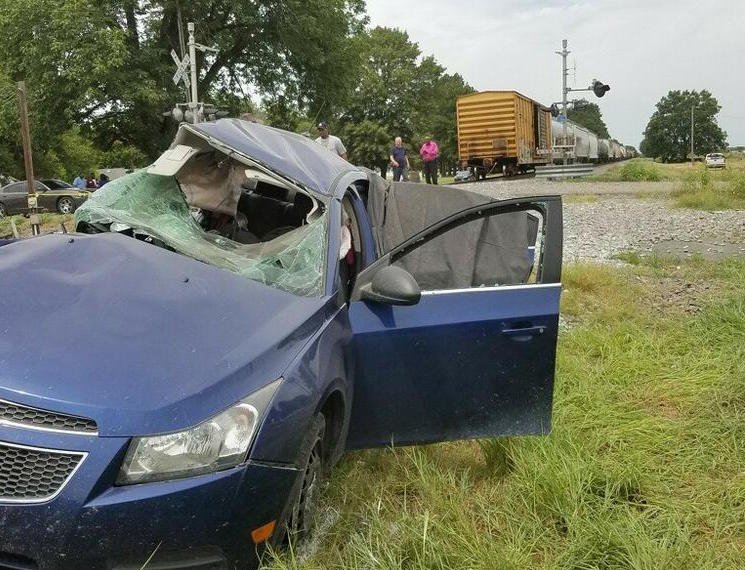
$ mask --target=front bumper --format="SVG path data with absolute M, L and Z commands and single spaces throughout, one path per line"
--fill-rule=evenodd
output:
M 0 568 L 5 564 L 42 570 L 84 568 L 90 569 L 139 568 L 155 553 L 147 568 L 251 568 L 257 564 L 257 552 L 250 535 L 253 529 L 280 518 L 297 476 L 296 469 L 252 463 L 218 473 L 178 480 L 118 487 L 113 485 L 129 439 L 53 434 L 0 428 L 0 441 L 50 449 L 87 452 L 88 456 L 58 496 L 46 503 L 34 504 L 0 502 Z

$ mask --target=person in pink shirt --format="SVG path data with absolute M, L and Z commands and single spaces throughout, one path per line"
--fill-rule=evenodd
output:
M 429 137 L 428 137 L 420 149 L 420 155 L 423 160 L 426 183 L 436 185 L 438 176 L 437 164 L 437 160 L 439 156 L 439 149 L 437 143 Z

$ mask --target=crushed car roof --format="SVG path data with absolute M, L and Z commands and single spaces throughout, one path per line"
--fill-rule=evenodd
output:
M 327 197 L 333 194 L 335 180 L 344 173 L 361 171 L 360 169 L 321 146 L 311 139 L 304 136 L 263 125 L 235 119 L 221 119 L 214 122 L 199 123 L 195 125 L 183 123 L 180 128 L 188 129 L 204 137 L 212 139 L 256 161 L 306 187 Z

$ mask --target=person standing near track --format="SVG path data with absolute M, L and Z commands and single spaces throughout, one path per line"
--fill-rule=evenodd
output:
M 328 150 L 336 154 L 345 160 L 347 160 L 347 151 L 340 138 L 330 135 L 328 126 L 326 122 L 322 122 L 317 125 L 319 137 L 315 139 L 315 142 L 319 144 Z
M 390 162 L 393 167 L 393 180 L 396 182 L 401 180 L 408 181 L 408 171 L 410 167 L 407 150 L 403 146 L 401 137 L 396 137 L 394 141 L 394 145 L 391 150 L 389 156 Z
M 439 148 L 436 142 L 430 137 L 428 137 L 420 149 L 420 155 L 424 163 L 424 170 L 426 183 L 437 185 L 438 172 L 437 167 L 437 160 L 439 156 Z

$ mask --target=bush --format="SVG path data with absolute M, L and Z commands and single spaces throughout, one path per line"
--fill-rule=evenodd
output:
M 619 174 L 622 181 L 659 181 L 663 178 L 658 167 L 652 163 L 645 161 L 631 161 L 624 165 L 620 170 Z

